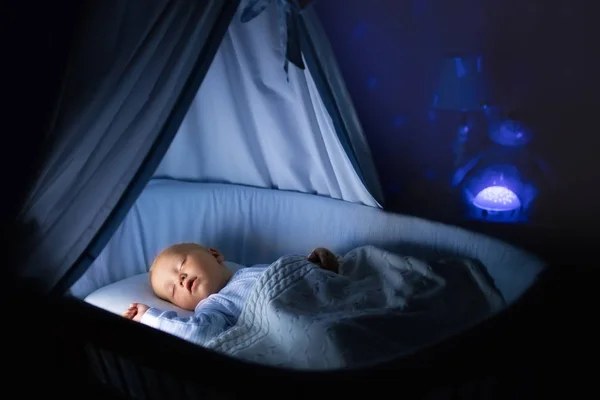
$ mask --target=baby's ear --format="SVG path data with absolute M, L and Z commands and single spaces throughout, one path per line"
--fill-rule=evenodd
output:
M 214 256 L 217 261 L 217 262 L 222 263 L 224 262 L 224 258 L 223 256 L 217 249 L 213 248 L 209 248 L 208 251 Z

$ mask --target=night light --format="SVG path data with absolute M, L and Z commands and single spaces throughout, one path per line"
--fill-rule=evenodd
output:
M 521 202 L 516 194 L 511 190 L 502 186 L 489 186 L 479 192 L 473 200 L 473 205 L 480 209 L 489 211 L 500 212 L 512 211 L 521 207 Z

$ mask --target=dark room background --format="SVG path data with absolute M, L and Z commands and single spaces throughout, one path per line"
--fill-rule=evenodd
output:
M 501 105 L 509 115 L 516 115 L 534 135 L 527 149 L 544 170 L 544 177 L 529 216 L 524 222 L 529 225 L 560 227 L 580 227 L 597 218 L 596 204 L 600 204 L 599 190 L 594 186 L 599 180 L 598 140 L 595 128 L 587 122 L 588 85 L 585 64 L 585 1 L 554 0 L 550 1 L 534 0 L 317 0 L 315 6 L 329 37 L 372 150 L 389 209 L 417 214 L 447 221 L 460 220 L 463 216 L 456 191 L 447 183 L 452 170 L 452 146 L 458 121 L 457 116 L 431 110 L 440 60 L 445 54 L 481 54 L 492 79 L 494 103 Z M 471 133 L 471 153 L 476 154 L 489 146 L 484 122 L 479 121 Z
M 451 0 L 314 0 L 314 4 L 329 38 L 372 150 L 386 199 L 386 208 L 449 222 L 465 220 L 457 190 L 448 184 L 452 171 L 452 148 L 458 122 L 458 115 L 431 110 L 440 60 L 447 54 L 481 54 L 493 78 L 494 101 L 523 120 L 535 135 L 527 150 L 544 162 L 547 171 L 544 181 L 525 224 L 546 227 L 573 227 L 587 231 L 599 220 L 596 206 L 600 203 L 600 163 L 597 155 L 600 142 L 594 122 L 592 103 L 594 99 L 587 58 L 586 40 L 591 34 L 584 0 Z M 7 66 L 13 71 L 5 75 L 12 111 L 8 114 L 20 134 L 10 136 L 10 144 L 3 148 L 8 156 L 2 158 L 6 170 L 21 171 L 9 176 L 8 186 L 20 193 L 25 190 L 26 176 L 35 169 L 34 160 L 40 141 L 34 135 L 45 132 L 60 83 L 77 18 L 80 1 L 66 1 L 57 3 L 39 2 L 37 12 L 31 14 L 24 3 L 12 2 L 14 17 L 27 19 L 28 24 L 19 24 L 8 37 L 6 51 L 13 56 Z M 476 155 L 489 145 L 484 121 L 479 120 L 470 136 L 471 153 Z M 8 209 L 18 209 L 19 196 Z M 12 162 L 20 159 L 18 169 Z

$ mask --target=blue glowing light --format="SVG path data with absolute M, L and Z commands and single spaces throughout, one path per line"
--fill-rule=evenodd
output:
M 507 188 L 502 186 L 490 186 L 478 192 L 473 201 L 473 205 L 480 209 L 489 211 L 502 212 L 511 211 L 521 207 L 521 203 L 519 197 L 514 192 Z
M 377 79 L 374 77 L 370 77 L 367 81 L 367 87 L 370 89 L 374 89 L 377 87 L 378 83 Z
M 365 36 L 367 29 L 367 24 L 363 22 L 357 24 L 354 29 L 353 34 L 354 39 L 359 39 Z
M 437 118 L 437 114 L 434 110 L 430 110 L 428 113 L 428 120 L 431 122 L 435 122 Z
M 491 123 L 489 129 L 489 138 L 496 143 L 505 146 L 517 147 L 527 145 L 532 139 L 532 131 L 524 124 L 517 121 L 509 120 L 505 120 L 495 123 Z
M 407 121 L 407 118 L 401 114 L 394 119 L 393 124 L 394 127 L 401 127 L 405 125 Z

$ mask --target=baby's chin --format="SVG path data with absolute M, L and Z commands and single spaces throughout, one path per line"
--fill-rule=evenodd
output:
M 189 311 L 195 311 L 195 309 L 197 305 L 193 307 L 191 305 L 187 304 L 174 304 L 178 307 L 184 310 Z

